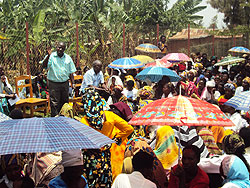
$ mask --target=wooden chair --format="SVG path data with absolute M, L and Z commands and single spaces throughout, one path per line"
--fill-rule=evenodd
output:
M 73 109 L 74 115 L 77 110 L 77 102 L 82 102 L 82 97 L 77 97 L 73 96 L 73 98 L 69 98 L 69 102 L 72 102 L 73 104 Z M 74 78 L 75 84 L 75 88 L 80 87 L 81 87 L 81 86 L 83 79 L 83 75 L 75 75 Z M 70 80 L 70 84 L 72 87 L 72 84 Z M 79 81 L 79 83 L 75 83 L 78 81 Z
M 29 88 L 30 94 L 30 98 L 22 99 L 21 99 L 16 103 L 15 107 L 23 110 L 24 117 L 32 117 L 34 116 L 34 112 L 41 112 L 41 110 L 44 114 L 44 117 L 47 113 L 47 99 L 33 98 L 33 94 L 31 76 L 29 75 L 25 75 L 17 77 L 15 79 L 16 92 L 19 97 L 19 88 Z M 19 85 L 18 86 L 18 81 L 20 81 L 21 80 L 27 80 L 30 82 Z M 30 110 L 30 114 L 27 114 L 27 108 L 31 109 Z

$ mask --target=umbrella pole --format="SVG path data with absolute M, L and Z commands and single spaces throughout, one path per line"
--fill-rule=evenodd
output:
M 180 164 L 181 152 L 181 148 L 180 139 L 181 137 L 180 132 L 181 130 L 179 125 L 178 128 L 178 138 L 179 136 L 178 141 L 178 164 Z
M 178 127 L 178 164 L 180 164 L 181 152 L 181 145 L 180 141 L 181 135 L 180 133 L 181 129 L 180 128 L 180 124 Z M 179 96 L 181 96 L 181 85 L 180 83 L 179 90 Z

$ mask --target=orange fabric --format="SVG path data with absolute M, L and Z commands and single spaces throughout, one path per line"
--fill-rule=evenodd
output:
M 213 126 L 209 129 L 213 132 L 214 140 L 215 138 L 215 143 L 222 143 L 222 141 L 225 135 L 225 131 L 223 127 L 217 126 Z
M 118 174 L 122 173 L 122 169 L 124 157 L 125 150 L 128 139 L 126 138 L 121 144 L 120 146 L 116 144 L 112 144 L 111 148 L 110 149 L 111 155 L 111 159 L 112 177 L 113 181 L 114 181 Z M 112 135 L 115 136 L 118 131 L 120 130 L 115 127 L 113 131 Z
M 117 115 L 110 111 L 104 111 L 105 117 L 106 117 L 106 121 L 103 124 L 103 126 L 102 130 L 96 130 L 98 131 L 110 138 L 112 139 L 112 133 L 115 126 L 116 128 L 120 130 L 116 132 L 116 138 L 121 138 L 123 142 L 133 131 L 134 130 L 132 126 L 130 125 L 124 120 Z M 85 116 L 81 120 L 82 123 L 87 125 L 90 126 Z

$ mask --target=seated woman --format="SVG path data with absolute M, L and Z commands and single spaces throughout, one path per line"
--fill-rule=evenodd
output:
M 235 155 L 239 157 L 242 160 L 246 167 L 249 172 L 249 166 L 248 161 L 250 161 L 250 159 L 249 155 L 245 154 L 245 145 L 243 139 L 237 134 L 232 134 L 224 137 L 222 144 L 222 147 L 224 151 L 227 155 L 215 156 L 211 158 L 202 158 L 199 164 L 199 167 L 207 173 L 210 174 L 219 174 L 220 172 L 219 170 L 221 163 L 226 156 L 229 155 Z M 213 183 L 217 183 L 217 185 L 221 184 L 219 183 L 221 182 L 210 182 Z
M 249 174 L 247 169 L 245 165 L 241 160 L 241 159 L 234 155 L 229 155 L 224 158 L 221 164 L 220 170 L 221 174 L 225 179 L 222 188 L 246 188 L 250 187 Z
M 224 137 L 222 146 L 225 153 L 230 155 L 231 154 L 238 156 L 244 163 L 247 168 L 247 169 L 250 174 L 250 166 L 248 161 L 250 161 L 250 156 L 247 154 L 245 154 L 245 144 L 243 138 L 239 136 L 240 135 L 233 133 L 235 134 L 228 135 Z
M 140 137 L 136 137 L 130 139 L 127 144 L 126 147 L 124 155 L 123 167 L 122 172 L 127 174 L 131 174 L 133 172 L 132 159 L 139 151 L 143 151 L 149 153 L 153 158 L 153 175 L 148 179 L 150 180 L 156 184 L 158 188 L 166 188 L 168 183 L 166 174 L 162 165 L 162 164 L 157 157 L 152 149 L 147 143 L 144 138 Z
M 179 164 L 173 167 L 170 176 L 169 184 L 168 188 L 209 188 L 209 179 L 207 174 L 197 166 L 200 160 L 200 152 L 199 148 L 193 145 L 189 145 L 183 149 L 182 164 Z

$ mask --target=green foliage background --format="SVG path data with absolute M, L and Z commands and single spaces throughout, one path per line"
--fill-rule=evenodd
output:
M 46 48 L 50 46 L 54 47 L 56 41 L 63 41 L 67 43 L 67 48 L 66 52 L 75 60 L 76 52 L 76 21 L 79 25 L 79 39 L 80 61 L 81 66 L 90 64 L 93 60 L 98 58 L 107 64 L 114 60 L 122 56 L 122 34 L 123 22 L 126 26 L 126 56 L 134 55 L 134 47 L 143 41 L 148 40 L 155 43 L 156 35 L 156 25 L 160 24 L 160 33 L 170 36 L 183 29 L 189 24 L 196 27 L 202 18 L 197 13 L 207 7 L 199 5 L 202 0 L 178 0 L 170 9 L 168 8 L 169 0 L 38 0 L 2 0 L 0 4 L 0 64 L 11 70 L 18 70 L 19 74 L 24 74 L 26 70 L 26 63 L 25 22 L 29 23 L 30 62 L 32 75 L 41 70 L 39 63 L 46 54 Z

